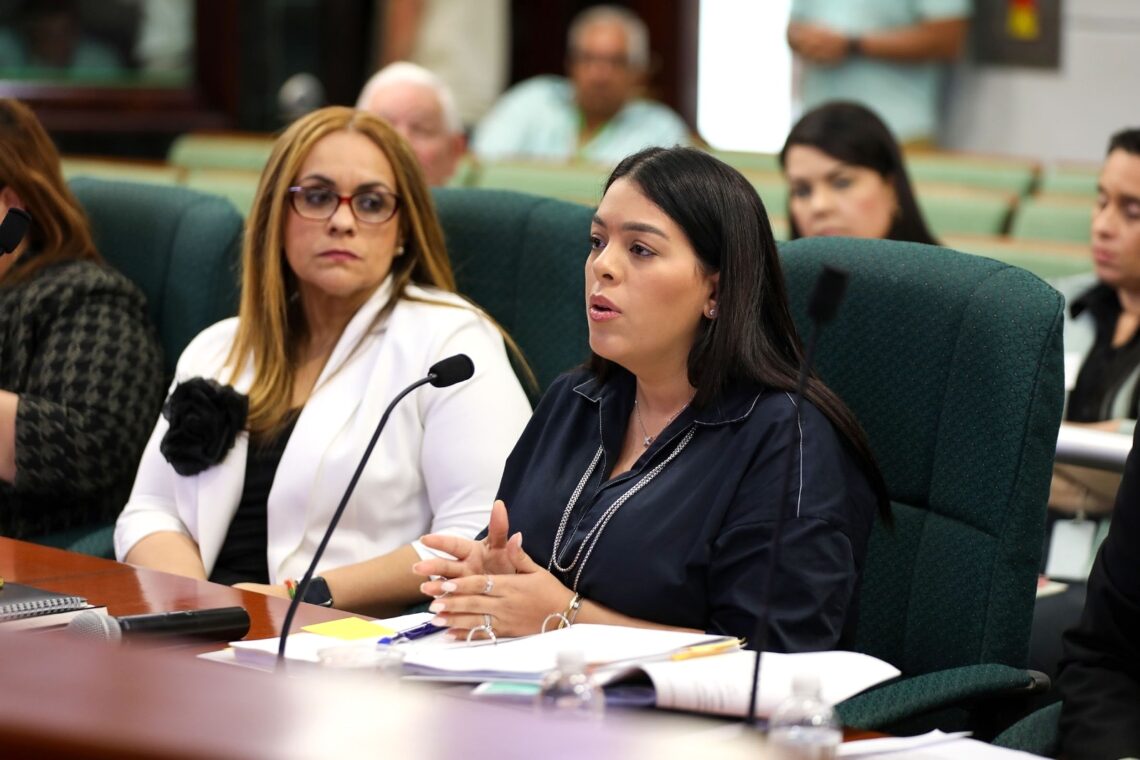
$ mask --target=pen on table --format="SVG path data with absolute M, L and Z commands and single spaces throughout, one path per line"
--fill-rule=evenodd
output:
M 427 622 L 409 629 L 400 631 L 393 635 L 380 638 L 377 643 L 381 645 L 391 644 L 403 640 L 412 640 L 425 637 L 434 633 L 446 630 L 446 628 Z
M 720 654 L 739 649 L 741 645 L 740 639 L 730 639 L 721 641 L 690 646 L 673 653 L 669 656 L 670 660 L 677 661 Z

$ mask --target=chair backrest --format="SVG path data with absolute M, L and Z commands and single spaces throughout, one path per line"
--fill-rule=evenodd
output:
M 436 189 L 434 194 L 460 291 L 482 307 L 518 342 L 543 391 L 557 375 L 582 363 L 589 355 L 584 296 L 584 269 L 592 209 L 572 203 L 511 192 L 473 189 Z M 528 388 L 532 401 L 539 395 Z
M 1013 218 L 1010 233 L 1013 238 L 1079 243 L 1087 244 L 1091 237 L 1091 226 L 1094 203 L 1093 199 L 1040 199 L 1030 198 L 1022 201 Z
M 91 220 L 96 245 L 106 261 L 132 280 L 144 293 L 163 348 L 167 375 L 172 376 L 178 357 L 189 341 L 200 331 L 214 322 L 236 313 L 239 286 L 238 265 L 242 231 L 242 217 L 228 200 L 183 188 L 84 178 L 76 178 L 69 183 Z
M 613 167 L 590 164 L 571 163 L 565 164 L 530 162 L 489 162 L 480 164 L 474 173 L 469 186 L 483 189 L 504 190 L 534 194 L 594 206 L 600 201 L 604 183 Z
M 1052 462 L 1063 402 L 1062 296 L 1028 271 L 988 259 L 941 248 L 889 241 L 812 238 L 781 245 L 782 260 L 796 322 L 807 340 L 806 300 L 823 263 L 850 271 L 848 293 L 835 321 L 824 329 L 817 345 L 816 368 L 823 380 L 846 401 L 864 427 L 886 480 L 893 505 L 894 527 L 875 526 L 863 579 L 856 648 L 889 661 L 909 675 L 969 664 L 994 663 L 1025 667 Z

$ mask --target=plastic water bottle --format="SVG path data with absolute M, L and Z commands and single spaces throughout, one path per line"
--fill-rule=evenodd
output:
M 837 755 L 837 749 L 842 739 L 842 732 L 832 707 L 822 699 L 819 678 L 813 674 L 800 674 L 793 679 L 792 695 L 780 704 L 769 720 L 768 746 L 772 751 L 772 757 L 782 760 L 833 760 Z
M 587 673 L 584 654 L 580 651 L 571 650 L 559 652 L 555 669 L 547 673 L 542 680 L 536 703 L 539 710 L 545 712 L 589 718 L 600 718 L 604 712 L 604 691 Z

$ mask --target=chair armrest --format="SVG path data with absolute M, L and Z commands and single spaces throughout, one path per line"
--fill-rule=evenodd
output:
M 867 730 L 880 730 L 896 722 L 932 711 L 984 698 L 1022 696 L 1047 689 L 1050 680 L 1042 674 L 999 664 L 983 664 L 958 667 L 911 677 L 902 677 L 847 699 L 836 706 L 837 713 L 845 726 Z

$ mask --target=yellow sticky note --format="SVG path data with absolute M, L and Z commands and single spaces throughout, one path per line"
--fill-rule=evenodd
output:
M 313 633 L 343 640 L 357 640 L 369 638 L 377 638 L 394 634 L 395 630 L 355 617 L 349 617 L 343 619 L 305 626 L 302 630 Z

